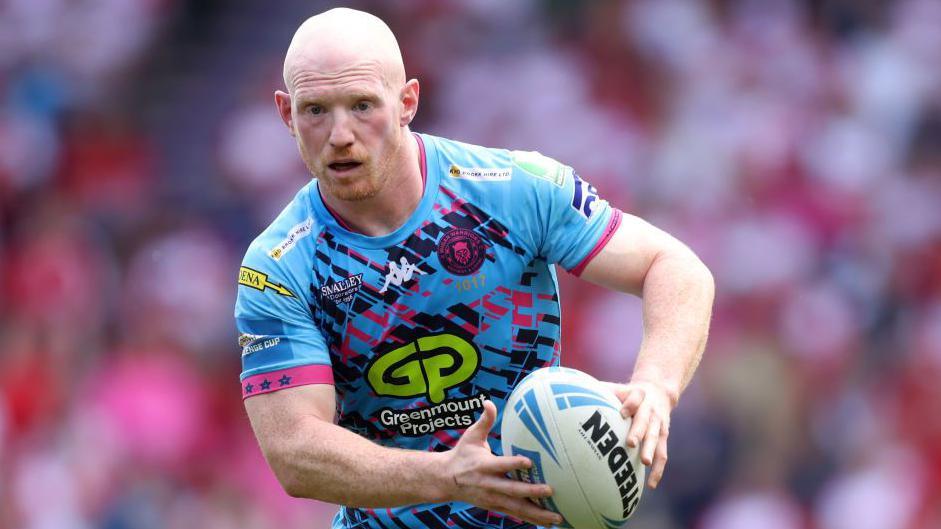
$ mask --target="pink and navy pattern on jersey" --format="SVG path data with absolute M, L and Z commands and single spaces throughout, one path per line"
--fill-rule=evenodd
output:
M 340 408 L 339 424 L 377 441 L 424 450 L 445 450 L 453 446 L 459 434 L 453 430 L 469 427 L 482 407 L 482 397 L 501 403 L 522 376 L 540 367 L 559 363 L 559 308 L 555 282 L 544 259 L 525 257 L 526 252 L 511 241 L 508 228 L 489 214 L 458 197 L 454 192 L 441 186 L 433 217 L 393 247 L 371 249 L 355 248 L 327 230 L 318 235 L 314 273 L 312 313 L 329 347 Z M 366 372 L 372 362 L 415 341 L 434 336 L 450 336 L 474 346 L 478 357 L 473 376 L 447 389 L 447 400 L 436 403 L 427 395 L 403 397 L 378 395 Z M 483 265 L 463 293 L 457 285 L 466 279 L 445 270 L 437 254 L 442 240 L 456 230 L 470 231 L 481 239 Z M 419 271 L 412 278 L 381 293 L 387 263 L 400 263 L 403 259 Z M 364 279 L 356 295 L 346 301 L 325 295 L 321 285 L 334 285 L 361 274 Z M 407 422 L 388 420 L 396 414 L 390 410 L 417 410 L 437 406 L 440 410 L 431 415 Z M 451 419 L 435 424 L 435 418 Z
M 510 392 L 529 372 L 560 363 L 560 310 L 555 264 L 579 274 L 616 231 L 621 215 L 598 197 L 596 190 L 562 165 L 538 155 L 472 146 L 421 134 L 425 188 L 421 201 L 409 221 L 392 233 L 376 238 L 357 233 L 327 208 L 314 180 L 252 246 L 245 258 L 236 309 L 237 326 L 244 337 L 242 387 L 244 397 L 310 383 L 332 383 L 336 389 L 339 425 L 383 445 L 427 451 L 445 451 L 454 447 L 464 430 L 478 419 L 485 399 L 494 402 L 499 414 L 488 440 L 493 451 L 501 454 L 499 434 L 502 411 Z M 334 521 L 334 529 L 426 528 L 531 529 L 531 525 L 466 504 L 455 503 L 374 510 L 342 507 Z

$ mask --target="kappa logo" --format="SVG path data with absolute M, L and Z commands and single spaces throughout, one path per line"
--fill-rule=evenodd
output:
M 389 271 L 385 278 L 385 282 L 379 293 L 384 294 L 388 289 L 389 285 L 400 286 L 404 283 L 412 279 L 413 274 L 417 273 L 423 275 L 427 273 L 417 268 L 417 265 L 410 264 L 404 256 L 400 258 L 400 265 L 392 261 L 388 262 Z
M 241 285 L 249 287 L 263 292 L 267 289 L 271 289 L 280 295 L 293 298 L 297 296 L 287 288 L 280 284 L 269 281 L 268 275 L 262 272 L 244 266 L 240 268 L 238 282 Z
M 367 380 L 370 386 L 377 395 L 404 398 L 410 398 L 426 395 L 433 404 L 439 404 L 444 400 L 447 390 L 459 385 L 472 378 L 480 367 L 480 353 L 473 344 L 455 334 L 439 334 L 419 338 L 375 358 L 367 369 Z

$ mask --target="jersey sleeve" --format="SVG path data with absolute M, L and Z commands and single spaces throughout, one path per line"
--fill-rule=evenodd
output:
M 253 244 L 249 249 L 239 270 L 235 317 L 241 351 L 242 372 L 240 377 L 243 398 L 302 385 L 320 383 L 333 384 L 333 376 L 327 345 L 313 318 L 304 294 L 305 284 L 282 262 L 277 262 Z
M 513 151 L 513 158 L 517 173 L 522 172 L 524 177 L 533 178 L 530 196 L 534 197 L 536 214 L 530 227 L 537 254 L 544 257 L 551 263 L 556 263 L 575 275 L 580 275 L 589 262 L 603 249 L 620 224 L 622 213 L 600 197 L 595 187 L 580 177 L 574 169 L 535 152 Z

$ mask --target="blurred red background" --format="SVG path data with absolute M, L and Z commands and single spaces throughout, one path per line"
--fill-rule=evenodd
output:
M 629 527 L 671 529 L 929 529 L 941 527 L 941 85 L 941 3 L 930 0 L 684 0 L 588 1 L 413 0 L 351 3 L 383 17 L 398 35 L 409 74 L 422 82 L 422 103 L 413 129 L 490 146 L 538 150 L 573 166 L 616 205 L 673 232 L 697 251 L 716 274 L 718 291 L 713 333 L 702 366 L 675 413 L 667 472 L 660 489 L 648 493 Z M 261 458 L 242 408 L 238 387 L 239 357 L 232 315 L 238 264 L 246 245 L 309 178 L 272 104 L 284 51 L 298 23 L 333 4 L 325 2 L 133 0 L 9 0 L 0 5 L 0 528 L 208 528 L 327 527 L 335 506 L 286 497 Z M 627 379 L 641 336 L 640 301 L 565 278 L 563 363 L 608 379 Z

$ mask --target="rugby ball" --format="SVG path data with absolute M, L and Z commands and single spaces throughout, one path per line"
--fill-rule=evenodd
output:
M 516 471 L 514 478 L 528 482 L 549 484 L 553 489 L 552 497 L 532 499 L 544 508 L 561 514 L 565 521 L 557 527 L 579 529 L 613 529 L 621 527 L 634 512 L 642 493 L 645 469 L 641 462 L 639 449 L 627 447 L 626 440 L 631 420 L 620 417 L 620 400 L 594 377 L 574 369 L 558 367 L 538 369 L 525 377 L 512 392 L 504 409 L 501 428 L 501 442 L 504 455 L 524 455 L 534 463 L 530 470 Z

